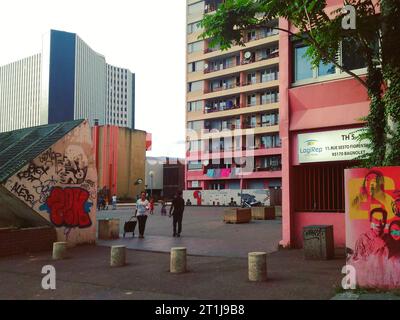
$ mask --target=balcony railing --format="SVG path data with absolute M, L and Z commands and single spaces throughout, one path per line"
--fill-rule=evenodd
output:
M 275 50 L 269 54 L 265 56 L 258 57 L 256 58 L 253 53 L 252 58 L 247 59 L 243 59 L 241 62 L 241 65 L 249 64 L 265 60 L 267 60 L 279 57 L 279 51 L 277 50 Z
M 241 83 L 232 83 L 224 85 L 220 87 L 208 88 L 204 89 L 204 94 L 215 92 L 218 92 L 235 88 L 247 86 L 261 83 L 265 83 L 278 80 L 278 73 L 273 73 L 267 77 L 263 79 L 264 78 L 260 78 L 255 80 L 246 81 Z
M 228 104 L 222 106 L 218 106 L 206 105 L 205 109 L 205 113 L 209 113 L 214 112 L 230 110 L 235 109 L 241 108 L 239 107 L 241 106 L 234 103 L 232 105 L 228 105 Z
M 221 64 L 215 64 L 214 66 L 208 66 L 208 67 L 204 69 L 204 73 L 210 73 L 235 67 L 239 65 L 236 61 L 236 60 L 228 64 L 222 64 L 223 65 L 221 69 Z
M 274 166 L 265 166 L 267 167 L 260 166 L 256 167 L 253 172 L 258 172 L 262 171 L 260 172 L 267 171 L 280 171 L 282 170 L 282 166 L 281 165 L 278 165 Z
M 247 43 L 253 41 L 255 41 L 279 34 L 279 31 L 277 30 L 274 31 L 269 33 L 258 33 L 253 37 L 247 37 L 246 35 L 244 42 Z

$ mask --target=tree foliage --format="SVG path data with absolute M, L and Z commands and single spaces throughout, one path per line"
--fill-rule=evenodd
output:
M 295 34 L 288 30 L 277 27 L 281 32 L 286 32 L 299 39 L 308 47 L 306 54 L 310 59 L 313 66 L 318 66 L 321 62 L 334 64 L 339 69 L 353 77 L 366 88 L 370 101 L 370 114 L 365 118 L 366 130 L 359 135 L 359 139 L 368 138 L 370 142 L 372 151 L 361 159 L 364 166 L 400 165 L 400 81 L 400 0 L 347 0 L 346 4 L 352 5 L 355 9 L 356 15 L 356 29 L 345 30 L 342 26 L 342 20 L 347 14 L 341 7 L 331 12 L 326 10 L 327 2 L 322 0 L 225 0 L 215 13 L 206 15 L 201 23 L 204 31 L 201 37 L 210 39 L 210 46 L 220 45 L 222 50 L 228 49 L 233 45 L 244 45 L 243 35 L 246 30 L 265 27 L 270 20 L 283 17 L 299 30 Z M 367 63 L 367 73 L 366 77 L 359 76 L 338 61 L 337 57 L 340 45 L 344 40 L 352 45 L 352 53 Z

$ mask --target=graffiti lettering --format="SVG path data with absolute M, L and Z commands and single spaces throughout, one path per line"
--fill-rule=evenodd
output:
M 53 224 L 58 227 L 64 226 L 68 228 L 75 228 L 73 227 L 85 228 L 90 227 L 92 224 L 89 214 L 92 203 L 86 202 L 89 198 L 89 192 L 81 188 L 66 188 L 54 187 L 51 191 L 50 195 L 47 199 L 45 204 L 40 207 L 40 210 L 47 211 L 50 215 L 50 219 Z
M 20 180 L 24 178 L 25 179 L 32 182 L 35 181 L 40 181 L 40 178 L 44 175 L 46 175 L 49 168 L 48 166 L 38 166 L 32 162 L 28 166 L 27 170 L 19 172 L 17 175 Z
M 57 167 L 58 164 L 62 164 L 64 159 L 64 158 L 61 153 L 55 152 L 50 148 L 39 156 L 39 161 L 44 164 L 47 165 L 54 165 Z
M 32 207 L 33 206 L 35 202 L 35 198 L 24 185 L 22 185 L 17 182 L 16 181 L 13 187 L 12 186 L 11 192 L 15 193 L 17 196 L 21 198 L 27 202 L 31 203 Z

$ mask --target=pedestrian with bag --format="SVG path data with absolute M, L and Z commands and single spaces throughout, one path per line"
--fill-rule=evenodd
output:
M 139 238 L 144 238 L 144 235 L 146 223 L 148 217 L 149 209 L 149 202 L 146 198 L 146 193 L 142 192 L 139 200 L 137 200 L 136 205 L 136 216 L 138 221 L 139 227 Z
M 183 192 L 179 191 L 174 199 L 173 198 L 172 204 L 170 208 L 169 215 L 170 217 L 173 216 L 173 237 L 180 237 L 181 232 L 182 230 L 182 226 L 183 214 L 185 205 L 184 200 L 182 197 L 182 193 Z M 177 232 L 176 228 L 178 224 L 178 230 Z

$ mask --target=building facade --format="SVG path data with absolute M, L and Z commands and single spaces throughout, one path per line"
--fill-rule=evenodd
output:
M 360 119 L 369 114 L 369 101 L 366 89 L 357 81 L 331 64 L 320 64 L 317 68 L 313 68 L 309 60 L 304 57 L 306 46 L 300 42 L 296 42 L 288 33 L 281 32 L 279 41 L 280 59 L 280 134 L 282 141 L 282 210 L 283 238 L 281 242 L 282 246 L 303 247 L 303 227 L 309 225 L 333 225 L 335 247 L 340 248 L 345 247 L 345 202 L 344 169 L 358 164 L 353 159 L 365 151 L 363 144 L 355 140 L 355 131 L 364 126 Z M 367 72 L 365 63 L 358 57 L 354 55 L 354 44 L 343 42 L 338 54 L 338 62 L 363 78 Z M 331 12 L 343 6 L 343 2 L 336 0 L 328 2 L 327 12 Z M 296 33 L 298 31 L 286 20 L 280 20 L 279 27 Z
M 234 46 L 226 51 L 221 51 L 218 47 L 212 48 L 208 46 L 209 40 L 199 40 L 198 38 L 202 31 L 198 24 L 205 14 L 214 12 L 222 1 L 212 0 L 199 1 L 187 0 L 187 106 L 186 121 L 190 134 L 187 135 L 188 150 L 186 158 L 187 164 L 185 170 L 185 189 L 189 191 L 234 189 L 264 190 L 281 188 L 281 140 L 279 134 L 279 33 L 273 27 L 278 26 L 278 20 L 271 21 L 269 26 L 259 30 L 250 30 L 243 36 L 247 46 Z M 246 159 L 246 163 L 240 163 L 241 159 Z
M 10 116 L 0 118 L 0 132 L 8 131 L 38 125 L 49 124 L 78 119 L 88 119 L 92 126 L 96 120 L 99 125 L 110 124 L 134 129 L 134 121 L 135 97 L 134 90 L 134 75 L 129 70 L 112 66 L 107 64 L 104 56 L 94 51 L 75 33 L 52 30 L 43 36 L 42 47 L 42 52 L 34 56 L 0 67 L 0 112 Z
M 108 125 L 104 126 L 94 126 L 92 129 L 93 141 L 98 177 L 98 188 L 105 191 L 110 201 L 112 195 L 116 194 L 120 200 L 131 200 L 136 198 L 145 187 L 144 185 L 145 171 L 146 147 L 146 132 L 141 130 L 135 130 Z

